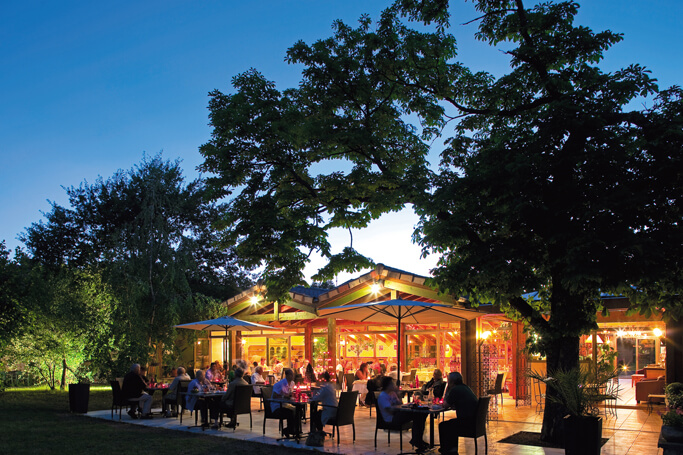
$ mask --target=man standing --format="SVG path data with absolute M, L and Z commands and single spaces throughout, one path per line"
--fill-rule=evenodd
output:
M 133 364 L 129 372 L 124 377 L 122 388 L 123 395 L 126 399 L 139 398 L 139 405 L 142 409 L 142 418 L 147 419 L 151 419 L 151 414 L 152 396 L 146 393 L 146 387 L 147 385 L 142 378 L 140 372 L 141 372 L 139 364 Z M 131 407 L 128 413 L 131 418 L 136 419 L 137 417 L 135 410 L 136 407 L 135 402 L 132 402 Z
M 243 379 L 244 371 L 240 366 L 235 371 L 235 379 L 229 383 L 226 391 L 221 398 L 220 403 L 220 410 L 230 416 L 230 421 L 226 426 L 229 428 L 233 428 L 237 425 L 233 420 L 233 413 L 235 394 L 237 387 L 241 385 L 250 385 Z M 214 428 L 216 429 L 219 427 L 215 423 Z M 214 417 L 212 414 L 212 420 Z
M 445 400 L 449 408 L 456 410 L 457 417 L 443 422 L 439 424 L 440 452 L 445 454 L 458 455 L 458 438 L 459 430 L 467 425 L 472 425 L 476 414 L 478 399 L 470 388 L 463 383 L 462 375 L 458 372 L 451 372 L 448 377 L 448 387 Z
M 162 410 L 165 416 L 166 417 L 170 417 L 171 413 L 168 407 L 169 403 L 176 403 L 179 391 L 180 381 L 190 381 L 191 379 L 183 367 L 178 367 L 176 371 L 176 376 L 173 380 L 169 387 L 169 389 L 165 396 L 162 399 Z

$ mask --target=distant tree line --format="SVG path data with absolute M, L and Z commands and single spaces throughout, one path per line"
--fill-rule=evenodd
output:
M 53 388 L 62 387 L 69 381 L 86 377 L 97 378 L 119 375 L 133 362 L 163 365 L 176 363 L 180 357 L 175 324 L 218 315 L 220 302 L 251 285 L 250 275 L 237 266 L 231 248 L 216 248 L 212 226 L 221 210 L 220 204 L 207 201 L 205 185 L 200 179 L 185 183 L 178 161 L 165 161 L 159 155 L 144 158 L 140 164 L 127 171 L 119 171 L 107 179 L 99 178 L 95 183 L 66 188 L 69 202 L 65 207 L 54 203 L 43 219 L 29 226 L 21 237 L 26 247 L 10 254 L 3 241 L 0 245 L 0 354 L 3 370 L 21 370 Z

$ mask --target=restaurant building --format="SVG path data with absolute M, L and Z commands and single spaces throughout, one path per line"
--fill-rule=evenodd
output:
M 403 371 L 414 372 L 422 381 L 430 378 L 434 369 L 439 368 L 445 373 L 459 370 L 476 392 L 483 393 L 492 386 L 498 373 L 505 373 L 505 386 L 513 398 L 529 404 L 533 391 L 526 375 L 529 370 L 545 371 L 545 361 L 524 354 L 527 338 L 534 335 L 524 332 L 523 324 L 511 320 L 491 306 L 479 306 L 480 316 L 473 320 L 432 324 L 403 324 L 401 340 L 397 339 L 396 325 L 371 324 L 317 316 L 316 310 L 345 305 L 397 299 L 461 306 L 468 303 L 437 292 L 425 284 L 427 278 L 380 264 L 373 270 L 332 289 L 296 287 L 291 290 L 286 304 L 264 300 L 265 288 L 258 284 L 223 303 L 226 308 L 224 315 L 272 326 L 272 330 L 253 332 L 232 332 L 226 341 L 224 332 L 215 332 L 197 341 L 194 351 L 194 366 L 203 367 L 215 360 L 223 361 L 223 343 L 228 343 L 229 362 L 242 358 L 272 366 L 278 361 L 287 366 L 304 359 L 310 360 L 318 371 L 353 371 L 363 362 L 372 361 L 389 366 L 397 362 L 398 343 L 401 342 L 401 363 Z M 667 335 L 681 337 L 677 324 L 664 324 L 661 313 L 648 318 L 626 314 L 627 299 L 605 296 L 605 304 L 610 310 L 609 316 L 598 315 L 599 330 L 581 338 L 580 349 L 582 361 L 593 365 L 602 359 L 604 353 L 614 351 L 618 353 L 607 358 L 627 376 L 651 364 L 681 366 L 681 361 L 672 360 L 673 352 L 667 353 Z

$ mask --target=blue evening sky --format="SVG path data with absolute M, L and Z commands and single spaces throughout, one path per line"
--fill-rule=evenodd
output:
M 298 83 L 300 68 L 284 63 L 285 50 L 299 39 L 309 42 L 330 36 L 332 20 L 340 19 L 352 24 L 364 12 L 376 18 L 389 1 L 263 0 L 258 2 L 206 0 L 200 1 L 125 1 L 115 2 L 26 0 L 21 2 L 4 2 L 0 23 L 0 238 L 11 248 L 21 245 L 16 236 L 50 208 L 47 200 L 66 203 L 63 187 L 110 176 L 118 169 L 129 169 L 141 160 L 144 152 L 152 155 L 163 150 L 164 158 L 180 158 L 187 178 L 195 178 L 201 159 L 197 147 L 209 139 L 207 93 L 215 88 L 229 93 L 231 77 L 254 66 L 283 89 Z M 610 71 L 634 62 L 650 68 L 662 87 L 681 83 L 683 71 L 683 2 L 679 0 L 595 0 L 584 1 L 577 22 L 597 30 L 610 29 L 624 34 L 626 39 L 608 52 L 602 68 Z M 362 232 L 354 232 L 354 246 L 378 262 L 426 275 L 437 258 L 419 259 L 419 249 L 409 241 L 416 218 L 409 212 L 388 215 Z M 472 39 L 477 25 L 458 25 L 476 17 L 471 3 L 453 2 L 452 32 L 458 39 L 459 59 L 474 69 L 500 74 L 507 68 L 502 53 Z M 337 232 L 331 237 L 336 251 L 347 245 L 349 235 Z

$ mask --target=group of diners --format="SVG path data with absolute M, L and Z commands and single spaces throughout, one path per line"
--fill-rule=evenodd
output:
M 234 370 L 234 377 L 223 391 L 213 400 L 201 400 L 199 393 L 216 392 L 216 386 L 208 379 L 205 371 L 197 370 L 192 381 L 182 366 L 177 368 L 176 376 L 171 383 L 162 401 L 162 411 L 167 417 L 172 415 L 167 405 L 177 401 L 181 381 L 190 381 L 185 398 L 186 409 L 200 412 L 202 425 L 208 427 L 210 417 L 214 429 L 218 429 L 218 419 L 221 412 L 232 416 L 236 387 L 250 384 L 244 379 L 246 362 L 242 361 Z M 458 454 L 458 430 L 475 418 L 478 399 L 469 387 L 463 383 L 462 375 L 457 372 L 451 372 L 446 383 L 440 370 L 436 369 L 432 378 L 423 384 L 421 390 L 414 393 L 423 397 L 431 392 L 434 397 L 443 399 L 445 408 L 455 410 L 458 417 L 439 423 L 440 453 Z M 402 393 L 393 377 L 381 370 L 377 376 L 368 379 L 368 396 L 371 389 L 379 391 L 377 406 L 385 422 L 402 423 L 412 422 L 412 436 L 410 443 L 419 451 L 425 451 L 430 445 L 423 440 L 427 413 L 401 412 Z M 287 403 L 295 391 L 295 370 L 284 367 L 281 379 L 273 385 L 272 399 L 269 403 L 274 416 L 288 422 L 282 431 L 285 437 L 297 435 L 300 430 L 300 417 L 295 408 Z M 322 404 L 311 416 L 314 427 L 319 432 L 335 416 L 338 403 L 336 389 L 330 382 L 330 372 L 324 372 L 317 383 L 319 388 L 308 401 Z M 137 418 L 134 406 L 139 406 L 143 412 L 141 418 L 151 418 L 152 397 L 147 391 L 148 384 L 142 376 L 140 364 L 134 364 L 124 378 L 122 390 L 125 397 L 138 399 L 127 413 L 133 418 Z M 250 379 L 256 395 L 262 390 L 258 386 L 265 383 L 262 365 L 255 364 Z M 231 429 L 237 424 L 231 420 L 226 426 Z M 358 372 L 364 373 L 362 365 Z

